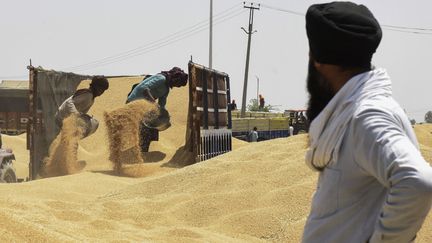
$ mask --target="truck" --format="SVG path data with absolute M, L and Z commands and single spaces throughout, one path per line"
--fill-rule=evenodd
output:
M 307 133 L 309 126 L 305 114 L 305 110 L 286 110 L 282 113 L 260 112 L 246 112 L 245 117 L 241 119 L 239 111 L 232 111 L 232 135 L 237 138 L 243 140 L 248 141 L 248 133 L 256 126 L 258 130 L 259 141 L 283 137 L 288 137 L 290 134 L 290 127 L 293 127 L 293 135 L 303 133 Z

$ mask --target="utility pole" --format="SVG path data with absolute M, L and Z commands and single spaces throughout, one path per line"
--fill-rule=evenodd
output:
M 212 44 L 213 26 L 213 0 L 210 0 L 210 20 L 209 43 L 209 68 L 212 69 Z
M 257 81 L 257 97 L 256 95 L 257 99 L 257 102 L 259 102 L 259 78 L 256 74 L 255 76 Z
M 251 35 L 257 31 L 253 31 L 253 22 L 254 10 L 259 10 L 260 4 L 256 7 L 255 8 L 254 3 L 250 3 L 250 6 L 246 6 L 246 2 L 244 2 L 244 8 L 248 8 L 250 12 L 249 17 L 249 22 L 248 31 L 246 31 L 242 26 L 242 28 L 248 36 L 248 42 L 247 51 L 246 62 L 244 80 L 243 92 L 242 103 L 241 114 L 241 118 L 244 118 L 245 116 L 246 107 L 247 91 L 248 76 L 249 68 L 250 49 L 251 43 Z

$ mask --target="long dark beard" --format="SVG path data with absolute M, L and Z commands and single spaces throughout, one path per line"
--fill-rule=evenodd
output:
M 306 113 L 308 119 L 310 124 L 320 113 L 326 106 L 333 97 L 334 93 L 331 88 L 329 83 L 316 69 L 312 60 L 310 58 L 309 63 L 307 81 L 307 89 L 309 93 L 309 97 L 308 106 Z

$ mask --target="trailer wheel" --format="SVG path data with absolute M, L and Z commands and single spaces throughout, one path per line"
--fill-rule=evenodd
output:
M 8 165 L 4 165 L 2 169 L 0 171 L 0 182 L 7 183 L 14 183 L 17 181 L 16 176 L 16 174 L 14 169 L 9 163 Z

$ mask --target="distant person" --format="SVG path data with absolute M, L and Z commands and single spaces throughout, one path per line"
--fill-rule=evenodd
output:
M 252 131 L 250 131 L 249 136 L 249 141 L 252 142 L 257 142 L 259 137 L 258 135 L 257 128 L 258 127 L 254 127 Z
M 382 33 L 380 25 L 367 7 L 350 2 L 333 2 L 329 3 L 311 5 L 306 14 L 306 30 L 309 43 L 309 64 L 307 80 L 309 99 L 306 117 L 310 121 L 309 138 L 309 148 L 306 154 L 306 163 L 310 168 L 319 173 L 318 184 L 312 200 L 310 213 L 304 227 L 302 242 L 306 243 L 325 242 L 391 242 L 404 243 L 413 242 L 431 207 L 432 197 L 432 168 L 421 155 L 415 134 L 405 113 L 392 96 L 391 79 L 383 68 L 374 68 L 371 64 L 372 57 L 381 41 Z
M 303 112 L 300 112 L 299 117 L 299 121 L 302 123 L 306 123 L 306 119 L 307 120 Z
M 293 136 L 294 134 L 294 128 L 291 124 L 289 127 L 289 136 Z
M 168 112 L 165 108 L 170 89 L 174 87 L 181 87 L 187 84 L 188 75 L 181 69 L 177 67 L 173 67 L 171 70 L 162 72 L 144 79 L 139 84 L 134 87 L 128 96 L 126 103 L 128 103 L 140 99 L 145 99 L 151 102 L 156 102 L 156 99 L 161 112 L 161 119 L 167 120 L 166 125 L 170 126 Z M 140 126 L 140 143 L 142 152 L 148 152 L 151 141 L 158 141 L 159 137 L 159 130 L 144 123 L 144 120 Z M 166 126 L 163 128 L 166 129 Z
M 235 100 L 233 99 L 230 105 L 231 110 L 237 110 L 237 106 Z
M 260 93 L 259 98 L 259 110 L 263 110 L 265 106 L 265 102 L 264 98 Z
M 294 131 L 293 122 L 290 118 L 289 123 L 289 125 L 288 129 L 289 133 L 288 136 L 293 136 L 294 135 Z
M 72 114 L 76 114 L 78 118 L 83 120 L 87 126 L 83 135 L 85 137 L 95 132 L 98 127 L 99 122 L 94 118 L 87 114 L 90 109 L 94 103 L 95 98 L 101 95 L 109 88 L 109 84 L 107 78 L 103 76 L 94 76 L 92 80 L 88 89 L 81 89 L 77 90 L 74 94 L 65 100 L 60 106 L 57 111 L 55 117 L 56 123 L 60 129 L 63 124 L 64 119 Z

